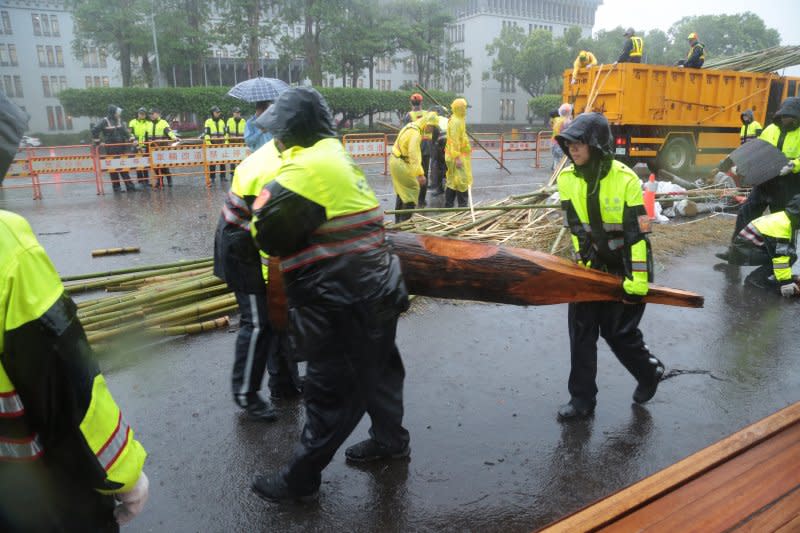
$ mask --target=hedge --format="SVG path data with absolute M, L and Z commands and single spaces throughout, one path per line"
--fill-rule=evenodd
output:
M 547 118 L 550 112 L 558 109 L 562 102 L 562 96 L 557 94 L 551 95 L 541 95 L 530 99 L 528 105 L 533 115 L 542 118 Z
M 255 110 L 253 105 L 227 96 L 227 87 L 156 88 L 116 88 L 67 89 L 59 93 L 59 99 L 66 112 L 72 116 L 100 117 L 105 115 L 109 105 L 113 104 L 123 108 L 126 117 L 133 117 L 138 107 L 158 107 L 164 116 L 179 113 L 196 113 L 201 116 L 208 115 L 212 106 L 219 106 L 225 115 L 229 115 L 232 107 L 237 106 L 241 108 L 243 115 L 247 116 Z M 370 113 L 387 112 L 405 113 L 409 108 L 409 101 L 412 91 L 381 91 L 373 89 L 351 88 L 317 88 L 322 94 L 335 115 L 342 114 L 344 118 L 354 120 L 365 116 Z M 444 106 L 448 106 L 457 95 L 438 91 L 429 91 Z M 434 104 L 426 98 L 425 107 L 429 107 Z

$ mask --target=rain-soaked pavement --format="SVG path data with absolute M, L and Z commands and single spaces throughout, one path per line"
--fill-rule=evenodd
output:
M 355 468 L 345 463 L 342 449 L 324 473 L 319 504 L 302 507 L 280 507 L 264 503 L 248 491 L 252 474 L 278 468 L 290 455 L 303 420 L 300 403 L 281 405 L 281 420 L 271 425 L 252 423 L 241 416 L 230 399 L 228 380 L 235 332 L 221 331 L 178 339 L 103 364 L 111 389 L 149 453 L 146 469 L 152 483 L 149 506 L 126 531 L 529 531 L 649 475 L 800 398 L 800 364 L 795 334 L 800 307 L 773 297 L 744 290 L 741 284 L 712 269 L 714 248 L 695 249 L 665 267 L 659 276 L 658 283 L 700 292 L 706 296 L 706 309 L 693 310 L 651 305 L 641 325 L 650 348 L 665 361 L 671 376 L 644 408 L 630 403 L 635 383 L 601 341 L 597 414 L 589 421 L 561 425 L 554 416 L 558 405 L 567 400 L 568 348 L 565 305 L 528 308 L 419 299 L 399 323 L 398 342 L 406 364 L 405 423 L 412 435 L 411 461 Z M 209 256 L 223 192 L 178 182 L 172 190 L 97 197 L 89 190 L 45 190 L 45 200 L 34 203 L 25 191 L 0 191 L 0 207 L 26 215 L 62 274 L 69 274 Z M 476 199 L 497 198 L 530 190 L 548 174 L 519 162 L 512 176 L 490 170 L 488 163 L 476 164 Z M 91 248 L 140 244 L 142 254 L 90 260 Z M 389 178 L 374 174 L 369 178 L 387 208 L 392 201 Z M 369 425 L 365 418 L 345 445 L 364 439 Z

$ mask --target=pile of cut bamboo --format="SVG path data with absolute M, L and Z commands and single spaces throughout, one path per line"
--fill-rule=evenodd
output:
M 777 46 L 757 51 L 740 54 L 735 56 L 712 59 L 705 62 L 704 68 L 732 70 L 750 72 L 773 72 L 800 64 L 800 46 Z
M 235 295 L 231 294 L 225 283 L 213 275 L 211 258 L 168 264 L 156 265 L 62 278 L 65 288 L 71 296 L 90 291 L 104 290 L 112 295 L 78 301 L 78 315 L 86 331 L 89 342 L 96 348 L 103 348 L 114 342 L 136 337 L 158 337 L 191 334 L 227 326 L 229 322 L 228 314 L 237 310 Z

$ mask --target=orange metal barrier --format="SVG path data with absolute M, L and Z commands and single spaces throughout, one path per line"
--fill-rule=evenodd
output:
M 168 186 L 174 177 L 182 177 L 204 182 L 207 187 L 211 186 L 212 167 L 218 177 L 233 175 L 233 168 L 250 153 L 244 144 L 206 145 L 202 139 L 182 139 L 179 144 L 169 141 L 155 142 L 143 147 L 135 144 L 93 146 L 85 145 L 27 148 L 21 149 L 10 169 L 2 186 L 6 189 L 32 188 L 34 200 L 42 198 L 42 186 L 95 183 L 97 195 L 105 194 L 106 186 L 111 183 L 110 172 L 127 173 L 133 183 L 137 181 L 136 171 L 148 172 L 151 185 L 160 186 L 166 177 Z M 534 159 L 536 167 L 540 166 L 541 153 L 550 148 L 550 130 L 537 133 L 517 133 L 507 136 L 497 133 L 478 133 L 473 135 L 501 162 Z M 388 175 L 388 160 L 397 134 L 369 133 L 344 135 L 342 142 L 347 152 L 362 166 L 381 166 L 383 175 Z M 491 157 L 473 143 L 472 159 L 491 159 Z M 116 145 L 124 147 L 123 154 L 108 154 Z
M 391 152 L 388 146 L 387 134 L 368 134 L 351 134 L 343 136 L 342 142 L 346 151 L 355 159 L 359 160 L 359 164 L 363 166 L 376 165 L 383 165 L 383 175 L 388 174 L 388 156 Z
M 552 146 L 552 140 L 553 130 L 543 130 L 537 133 L 536 146 L 535 167 L 540 169 L 541 163 L 541 152 L 546 150 L 550 150 Z

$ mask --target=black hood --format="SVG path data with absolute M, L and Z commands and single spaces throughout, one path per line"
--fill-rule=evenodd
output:
M 742 113 L 741 113 L 740 117 L 743 123 L 748 124 L 754 121 L 754 114 L 752 110 L 751 109 L 747 109 L 747 110 Z
M 789 97 L 784 100 L 774 116 L 776 121 L 785 116 L 794 118 L 800 121 L 800 97 Z
M 7 171 L 17 152 L 23 134 L 27 128 L 28 122 L 28 115 L 17 106 L 0 93 L 0 182 Z
M 614 152 L 613 138 L 608 121 L 602 113 L 584 113 L 577 116 L 556 138 L 565 155 L 571 159 L 567 145 L 567 142 L 581 141 L 589 145 L 592 150 L 593 154 L 598 154 L 604 159 L 613 158 Z
M 117 112 L 118 109 L 121 114 L 122 109 L 115 105 L 112 104 L 108 106 L 107 111 L 107 115 L 105 115 L 109 118 L 114 118 Z
M 284 91 L 269 109 L 261 114 L 256 121 L 256 125 L 269 132 L 287 148 L 295 146 L 307 147 L 312 146 L 321 139 L 335 136 L 332 115 L 322 95 L 313 88 L 305 87 L 297 87 Z

